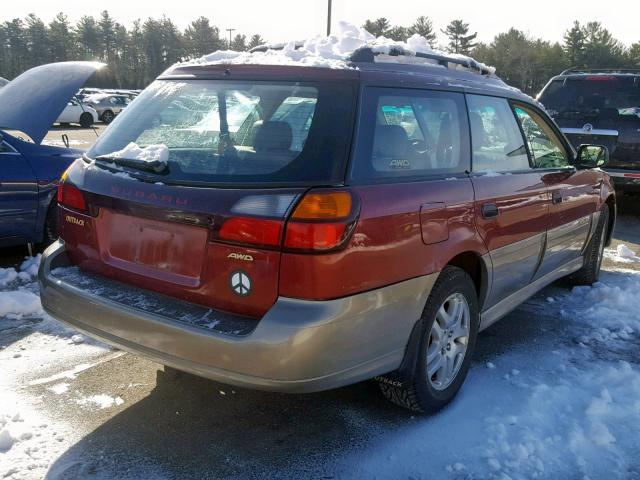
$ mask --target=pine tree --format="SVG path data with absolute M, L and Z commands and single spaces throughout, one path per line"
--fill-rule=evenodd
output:
M 585 34 L 582 27 L 578 21 L 574 21 L 572 28 L 566 31 L 564 35 L 564 43 L 563 47 L 569 64 L 574 67 L 580 67 L 584 66 L 585 40 Z
M 255 34 L 249 39 L 248 49 L 251 49 L 257 46 L 265 44 L 266 42 L 259 34 Z
M 3 65 L 0 71 L 1 75 L 9 79 L 13 78 L 23 72 L 27 67 L 26 59 L 28 55 L 28 50 L 24 30 L 24 22 L 17 18 L 10 21 L 4 22 L 2 30 L 5 38 L 2 45 L 4 51 L 3 56 Z
M 116 34 L 115 32 L 116 22 L 105 9 L 101 14 L 100 19 L 98 23 L 100 35 L 100 41 L 101 55 L 102 59 L 108 63 L 113 63 L 116 48 L 115 39 Z
M 629 50 L 628 55 L 630 62 L 632 67 L 636 68 L 640 68 L 640 42 L 635 42 L 637 43 L 632 44 Z
M 69 60 L 75 56 L 75 51 L 73 51 L 73 38 L 69 21 L 67 17 L 64 13 L 58 13 L 50 23 L 48 28 L 51 57 L 51 61 L 57 62 Z
M 400 26 L 394 26 L 389 29 L 386 36 L 392 40 L 401 41 L 406 41 L 409 36 L 408 29 L 404 27 Z
M 185 49 L 188 56 L 194 58 L 216 51 L 222 47 L 222 43 L 219 34 L 219 29 L 211 25 L 209 21 L 206 17 L 199 17 L 186 28 L 183 36 Z
M 591 68 L 619 68 L 625 62 L 623 45 L 613 37 L 611 33 L 598 22 L 593 21 L 586 24 L 584 28 L 585 41 L 584 46 L 584 55 L 586 67 Z
M 453 53 L 468 55 L 477 44 L 473 42 L 477 38 L 477 33 L 469 34 L 469 24 L 463 22 L 462 20 L 457 19 L 450 22 L 450 24 L 442 31 L 449 39 L 448 50 Z
M 377 37 L 383 36 L 387 36 L 391 26 L 388 20 L 384 17 L 381 17 L 375 20 L 368 20 L 364 23 L 363 28 L 374 36 Z
M 95 19 L 90 16 L 82 16 L 76 25 L 75 30 L 75 34 L 76 42 L 80 51 L 80 57 L 86 60 L 91 60 L 101 57 L 100 38 L 100 33 L 98 25 Z
M 27 69 L 47 62 L 49 57 L 49 40 L 47 28 L 42 20 L 33 13 L 28 15 L 25 20 L 26 24 L 25 39 L 28 52 L 28 64 Z
M 246 36 L 244 35 L 237 34 L 233 39 L 233 40 L 230 46 L 230 49 L 236 51 L 246 51 L 247 49 Z
M 427 42 L 432 48 L 435 46 L 436 38 L 436 34 L 433 27 L 432 21 L 428 17 L 424 16 L 419 16 L 414 23 L 408 30 L 409 35 L 417 34 L 425 38 Z

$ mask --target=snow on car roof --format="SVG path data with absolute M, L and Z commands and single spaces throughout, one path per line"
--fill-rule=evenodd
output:
M 362 47 L 369 47 L 375 53 L 388 55 L 394 50 L 402 50 L 409 57 L 417 52 L 442 56 L 463 60 L 476 61 L 464 55 L 448 53 L 431 48 L 425 38 L 417 34 L 412 35 L 406 42 L 392 40 L 385 37 L 375 37 L 364 29 L 347 22 L 338 22 L 337 34 L 326 36 L 319 35 L 303 41 L 266 45 L 266 51 L 240 52 L 229 50 L 220 50 L 196 59 L 179 64 L 180 66 L 191 65 L 244 64 L 277 65 L 292 65 L 341 69 L 354 68 L 348 59 L 353 52 Z M 402 57 L 386 57 L 384 61 L 402 63 Z M 422 63 L 438 65 L 438 60 L 420 59 Z M 495 68 L 476 62 L 480 66 L 495 74 Z M 465 68 L 459 65 L 455 68 Z

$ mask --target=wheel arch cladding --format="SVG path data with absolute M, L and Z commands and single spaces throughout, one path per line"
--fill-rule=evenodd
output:
M 482 300 L 486 295 L 486 290 L 489 284 L 488 280 L 489 276 L 489 268 L 479 253 L 472 251 L 466 251 L 456 255 L 447 262 L 447 265 L 455 266 L 460 268 L 466 272 L 471 278 L 475 287 L 480 307 L 482 306 Z

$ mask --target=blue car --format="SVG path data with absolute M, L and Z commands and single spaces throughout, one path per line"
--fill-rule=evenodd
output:
M 56 237 L 56 193 L 59 178 L 73 160 L 83 154 L 82 150 L 41 144 L 50 127 L 65 107 L 69 100 L 95 71 L 104 65 L 92 62 L 62 62 L 36 67 L 27 71 L 0 89 L 0 247 L 24 244 L 51 243 Z M 28 136 L 33 142 L 25 141 Z

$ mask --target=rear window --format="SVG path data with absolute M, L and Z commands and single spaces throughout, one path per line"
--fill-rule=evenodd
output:
M 447 92 L 377 88 L 368 88 L 365 92 L 361 117 L 361 128 L 353 174 L 355 180 L 373 180 L 412 179 L 436 175 L 449 175 L 463 172 L 469 168 L 468 139 L 466 116 L 462 94 Z
M 571 118 L 582 119 L 586 117 L 615 119 L 619 118 L 640 117 L 640 76 L 586 75 L 588 76 L 572 77 L 552 81 L 540 95 L 539 100 L 555 118 L 573 119 Z
M 168 169 L 157 176 L 171 183 L 261 183 L 293 184 L 306 183 L 334 183 L 343 181 L 350 140 L 354 96 L 352 87 L 345 84 L 249 82 L 202 80 L 179 81 L 160 80 L 155 82 L 124 110 L 88 152 L 89 158 L 106 157 L 122 150 L 132 143 L 139 148 L 158 146 L 168 151 Z

